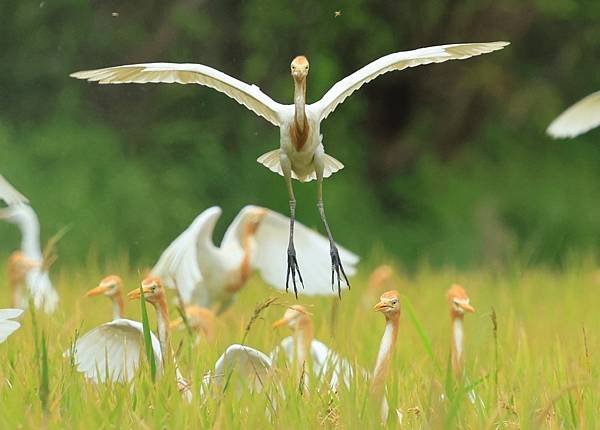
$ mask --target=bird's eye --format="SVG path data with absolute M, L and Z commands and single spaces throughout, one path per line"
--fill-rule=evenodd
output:
M 395 305 L 399 302 L 397 301 L 399 300 L 395 299 L 393 300 L 392 301 L 392 305 Z

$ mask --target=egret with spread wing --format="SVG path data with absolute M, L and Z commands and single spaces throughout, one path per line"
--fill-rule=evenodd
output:
M 294 242 L 294 228 L 296 201 L 293 190 L 292 178 L 304 182 L 316 179 L 318 184 L 317 193 L 317 206 L 329 240 L 330 249 L 332 286 L 336 274 L 339 293 L 341 276 L 349 284 L 339 252 L 326 219 L 323 201 L 322 180 L 343 168 L 343 164 L 325 153 L 319 126 L 343 101 L 364 84 L 387 72 L 428 64 L 458 59 L 464 59 L 502 49 L 508 42 L 452 44 L 430 47 L 390 54 L 376 60 L 335 84 L 319 101 L 306 105 L 306 85 L 310 62 L 303 56 L 295 57 L 291 64 L 291 73 L 294 83 L 294 103 L 285 105 L 275 102 L 255 85 L 250 85 L 210 67 L 199 64 L 153 63 L 126 65 L 73 73 L 72 77 L 107 84 L 138 83 L 172 83 L 204 85 L 224 93 L 274 125 L 280 128 L 280 148 L 260 156 L 257 161 L 276 173 L 284 176 L 288 190 L 290 211 L 289 234 L 287 257 L 286 290 L 290 279 L 297 293 L 296 276 L 303 285 L 309 281 L 300 274 Z
M 246 206 L 239 213 L 227 229 L 219 247 L 215 246 L 212 238 L 214 228 L 222 212 L 219 207 L 213 207 L 203 211 L 181 235 L 165 250 L 152 270 L 153 275 L 161 277 L 167 287 L 177 287 L 185 304 L 191 303 L 208 308 L 217 305 L 220 313 L 231 305 L 236 294 L 245 284 L 253 270 L 257 270 L 265 281 L 274 288 L 283 289 L 285 284 L 285 274 L 280 269 L 285 257 L 281 250 L 287 239 L 288 218 L 278 213 L 265 208 L 254 206 Z M 328 255 L 329 248 L 328 239 L 301 224 L 296 224 L 296 240 L 298 248 L 302 250 L 309 264 L 305 273 L 305 295 L 330 295 L 336 293 L 329 287 L 329 270 L 318 262 Z M 352 253 L 340 247 L 339 254 L 347 269 L 348 277 L 353 274 L 359 258 Z

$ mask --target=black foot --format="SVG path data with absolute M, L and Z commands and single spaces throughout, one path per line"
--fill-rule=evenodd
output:
M 304 288 L 303 281 L 299 268 L 294 247 L 291 243 L 288 248 L 287 259 L 287 264 L 286 287 L 286 292 L 288 291 L 290 278 L 291 277 L 295 295 L 297 300 L 298 294 L 296 280 L 296 273 L 303 288 Z
M 342 264 L 337 247 L 333 243 L 330 249 L 330 251 L 332 265 L 331 274 L 331 282 L 332 290 L 334 290 L 334 283 L 336 276 L 337 278 L 338 295 L 341 299 L 341 280 L 340 271 L 349 289 L 350 285 Z

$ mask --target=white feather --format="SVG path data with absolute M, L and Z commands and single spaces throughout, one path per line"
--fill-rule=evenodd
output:
M 554 120 L 549 126 L 546 131 L 549 135 L 555 138 L 572 138 L 584 133 L 600 125 L 600 90 L 587 96 L 570 107 Z
M 20 317 L 24 310 L 18 309 L 8 309 L 0 309 L 0 343 L 2 343 L 14 332 L 20 327 L 20 323 L 11 320 Z

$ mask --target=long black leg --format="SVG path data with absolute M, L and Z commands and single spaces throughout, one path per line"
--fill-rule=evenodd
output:
M 294 229 L 295 215 L 296 201 L 294 195 L 292 186 L 291 175 L 285 175 L 286 182 L 288 187 L 288 191 L 290 199 L 289 203 L 290 213 L 290 217 L 289 240 L 287 254 L 286 292 L 288 291 L 290 278 L 291 278 L 296 298 L 298 297 L 298 293 L 296 279 L 296 273 L 303 288 L 304 288 L 303 280 L 299 268 L 294 243 L 294 237 L 293 239 Z

